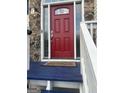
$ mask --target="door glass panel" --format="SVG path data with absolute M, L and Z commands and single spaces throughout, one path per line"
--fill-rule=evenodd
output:
M 77 55 L 76 54 L 77 58 L 77 60 L 80 56 L 80 23 L 82 18 L 81 15 L 81 4 L 76 4 L 76 49 L 77 53 L 76 51 Z
M 73 0 L 44 0 L 44 3 L 56 2 L 63 1 L 75 1 Z
M 65 8 L 60 8 L 55 10 L 55 15 L 65 14 L 69 14 L 69 9 Z
M 43 20 L 44 26 L 43 24 L 44 36 L 44 57 L 47 58 L 48 56 L 48 7 L 44 7 L 44 9 L 43 13 L 44 11 Z

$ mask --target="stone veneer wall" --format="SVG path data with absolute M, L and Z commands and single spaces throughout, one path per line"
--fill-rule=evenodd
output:
M 94 16 L 94 0 L 85 0 L 84 10 L 85 12 L 85 20 L 94 20 L 95 19 Z
M 30 5 L 29 14 L 29 24 L 30 28 L 32 31 L 32 33 L 30 37 L 30 55 L 32 59 L 32 60 L 36 61 L 40 61 L 40 53 L 41 55 L 40 51 L 41 47 L 40 49 L 40 31 L 41 33 L 40 24 L 40 9 L 41 11 L 40 6 L 41 0 L 29 0 L 29 7 Z M 32 10 L 30 9 L 33 8 L 35 10 L 34 13 L 31 13 Z

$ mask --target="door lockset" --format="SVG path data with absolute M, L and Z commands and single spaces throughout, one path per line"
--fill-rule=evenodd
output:
M 53 38 L 53 30 L 51 30 L 51 41 Z

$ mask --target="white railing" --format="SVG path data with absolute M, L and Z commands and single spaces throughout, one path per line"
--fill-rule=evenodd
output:
M 90 33 L 93 40 L 96 45 L 97 45 L 97 21 L 85 21 L 85 22 Z
M 90 34 L 85 23 L 81 23 L 80 25 L 81 29 L 80 34 L 80 43 L 81 59 L 81 72 L 83 76 L 83 85 L 81 85 L 82 89 L 80 93 L 97 93 L 97 88 L 96 73 L 96 65 L 97 57 L 96 59 L 97 54 L 96 51 L 96 47 Z

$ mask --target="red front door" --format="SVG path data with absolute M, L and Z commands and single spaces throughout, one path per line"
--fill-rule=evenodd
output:
M 73 18 L 74 20 L 73 11 L 73 5 L 71 4 L 67 5 L 60 5 L 52 6 L 51 9 L 51 58 L 74 58 L 74 22 Z

